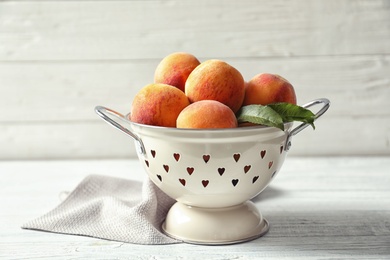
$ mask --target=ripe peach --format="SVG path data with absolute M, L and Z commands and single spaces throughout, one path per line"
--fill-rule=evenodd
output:
M 180 128 L 233 128 L 237 127 L 237 120 L 235 115 L 231 109 L 227 106 L 220 102 L 213 100 L 202 100 L 191 104 L 182 110 L 177 119 L 177 127 Z
M 253 77 L 248 83 L 246 87 L 246 91 L 244 100 L 243 105 L 257 104 L 264 105 L 276 102 L 286 102 L 296 104 L 297 102 L 294 87 L 285 79 L 279 75 L 266 73 L 261 73 Z
M 189 75 L 195 67 L 196 68 L 200 63 L 199 60 L 193 55 L 188 53 L 182 52 L 177 52 L 169 55 L 162 59 L 156 68 L 154 76 L 154 83 L 162 83 L 174 86 L 178 88 L 184 92 L 185 83 Z
M 150 84 L 142 88 L 135 96 L 132 104 L 130 117 L 133 122 L 150 125 L 170 127 L 176 127 L 176 120 L 179 114 L 184 108 L 190 104 L 188 99 L 182 91 L 175 87 L 166 84 L 154 83 L 155 84 Z
M 202 63 L 193 70 L 186 81 L 185 88 L 185 92 L 191 102 L 194 102 L 202 100 L 216 100 L 230 107 L 234 113 L 238 111 L 242 104 L 245 93 L 245 82 L 240 72 L 232 66 L 223 61 L 212 59 L 214 60 L 208 60 Z

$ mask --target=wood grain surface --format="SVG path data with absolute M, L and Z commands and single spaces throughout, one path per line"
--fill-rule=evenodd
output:
M 0 159 L 124 158 L 135 156 L 134 149 L 128 148 L 129 141 L 99 120 L 93 110 L 96 105 L 104 105 L 124 113 L 129 112 L 133 97 L 139 89 L 153 80 L 154 69 L 162 58 L 171 52 L 180 51 L 191 52 L 203 61 L 212 58 L 224 59 L 240 70 L 246 80 L 261 72 L 277 73 L 288 79 L 295 86 L 299 105 L 324 96 L 332 101 L 331 109 L 319 121 L 316 131 L 308 130 L 297 136 L 291 155 L 390 155 L 390 116 L 388 106 L 390 92 L 390 2 L 385 0 L 299 1 L 223 1 L 133 1 L 0 1 Z
M 269 187 L 253 200 L 263 215 L 271 224 L 270 230 L 265 236 L 250 242 L 226 246 L 203 246 L 184 244 L 157 246 L 136 245 L 77 236 L 56 234 L 20 229 L 22 224 L 44 214 L 58 205 L 61 192 L 70 191 L 85 177 L 90 174 L 100 174 L 141 181 L 145 176 L 139 162 L 134 160 L 15 161 L 0 162 L 0 171 L 2 175 L 0 186 L 0 253 L 1 259 L 173 259 L 337 259 L 390 259 L 390 249 L 390 159 L 383 157 L 345 157 L 321 158 L 295 157 L 286 159 L 281 171 Z

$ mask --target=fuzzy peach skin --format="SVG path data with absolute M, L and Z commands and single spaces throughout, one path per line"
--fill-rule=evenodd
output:
M 208 60 L 202 63 L 193 70 L 186 81 L 185 88 L 185 92 L 191 102 L 196 102 L 202 100 L 216 100 L 230 107 L 235 114 L 238 111 L 242 104 L 245 93 L 245 82 L 240 72 L 236 68 L 223 61 L 214 59 L 212 60 Z
M 162 83 L 174 86 L 183 91 L 184 92 L 185 83 L 189 75 L 200 63 L 198 59 L 193 55 L 188 53 L 182 52 L 176 52 L 169 55 L 162 59 L 156 68 L 154 75 L 154 83 Z
M 218 101 L 212 100 L 202 100 L 191 104 L 181 111 L 177 119 L 177 128 L 211 129 L 212 128 L 233 128 L 237 127 L 237 120 L 235 115 L 229 107 Z
M 291 83 L 284 78 L 280 76 L 275 74 L 266 73 L 262 73 L 255 76 L 247 83 L 243 105 L 257 104 L 264 105 L 276 102 L 286 102 L 294 104 L 297 104 L 296 94 L 294 88 Z
M 175 87 L 166 84 L 154 83 L 155 84 L 150 84 L 142 88 L 135 96 L 132 104 L 130 117 L 131 121 L 138 123 L 157 126 L 172 127 L 176 127 L 176 120 L 181 111 L 190 104 L 190 103 L 184 92 Z

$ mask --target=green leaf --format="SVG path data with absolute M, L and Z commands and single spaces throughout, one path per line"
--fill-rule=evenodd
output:
M 278 103 L 273 103 L 266 106 L 271 108 L 281 116 L 283 120 L 283 122 L 287 122 L 298 121 L 310 124 L 313 128 L 314 129 L 315 129 L 314 122 L 315 118 L 315 114 L 311 111 L 307 109 L 300 106 L 289 103 L 282 102 Z
M 237 119 L 239 123 L 246 122 L 280 128 L 283 132 L 284 128 L 284 124 L 282 116 L 270 107 L 269 106 L 255 105 L 248 105 L 242 107 L 237 113 Z
M 237 113 L 237 118 L 239 123 L 248 122 L 267 126 L 276 127 L 284 131 L 284 123 L 298 121 L 309 124 L 315 129 L 314 122 L 315 118 L 315 114 L 311 111 L 307 109 L 300 106 L 289 103 L 284 102 L 275 103 L 269 104 L 265 106 L 261 105 L 251 105 L 243 106 Z

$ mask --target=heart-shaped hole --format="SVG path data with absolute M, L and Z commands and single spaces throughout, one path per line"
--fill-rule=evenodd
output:
M 233 186 L 236 186 L 238 184 L 239 180 L 237 179 L 233 179 L 232 182 Z
M 246 173 L 251 169 L 251 165 L 246 165 L 244 168 L 244 172 Z
M 163 167 L 168 174 L 169 171 L 169 166 L 167 165 L 163 165 Z
M 218 168 L 218 172 L 221 177 L 225 171 L 225 168 Z
M 205 187 L 207 187 L 208 183 L 209 185 L 209 180 L 202 180 L 202 185 Z
M 270 161 L 268 165 L 269 170 L 272 166 L 273 164 L 273 161 Z
M 156 154 L 155 150 L 151 150 L 151 154 L 154 159 Z
M 146 159 L 145 162 L 145 163 L 147 167 L 149 167 L 149 163 Z
M 162 182 L 162 176 L 157 174 L 158 175 L 156 175 L 158 179 Z
M 187 171 L 190 176 L 194 171 L 194 168 L 192 167 L 187 167 Z
M 262 160 L 264 158 L 266 154 L 266 150 L 262 150 L 260 153 Z
M 280 155 L 283 151 L 284 147 L 283 144 L 280 148 Z
M 176 161 L 179 161 L 180 157 L 180 154 L 176 153 L 173 154 L 173 155 Z
M 254 183 L 258 180 L 259 176 L 254 176 L 252 180 L 252 183 Z
M 238 161 L 240 158 L 240 154 L 238 153 L 236 154 L 234 154 L 233 157 L 236 162 L 238 162 Z
M 179 181 L 184 187 L 186 184 L 186 180 L 184 179 L 179 179 Z
M 203 159 L 206 164 L 210 159 L 210 155 L 203 155 Z

